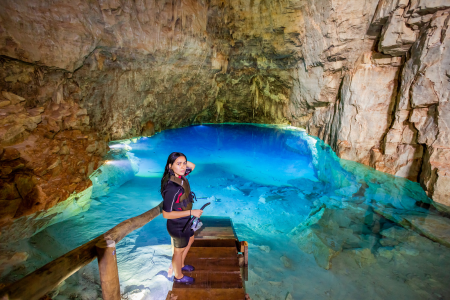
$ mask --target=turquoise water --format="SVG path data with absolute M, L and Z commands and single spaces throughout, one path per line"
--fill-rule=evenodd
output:
M 91 208 L 87 212 L 50 227 L 27 241 L 33 245 L 30 257 L 42 262 L 49 260 L 99 235 L 124 220 L 142 213 L 157 205 L 162 200 L 159 192 L 160 180 L 167 157 L 173 151 L 183 152 L 197 167 L 189 177 L 191 187 L 199 199 L 195 206 L 199 207 L 206 202 L 213 203 L 205 210 L 204 215 L 232 217 L 239 240 L 249 241 L 249 280 L 246 284 L 246 291 L 254 299 L 447 299 L 450 294 L 449 281 L 450 249 L 400 225 L 403 216 L 412 214 L 439 218 L 436 212 L 419 208 L 419 203 L 431 203 L 418 184 L 375 171 L 359 164 L 338 159 L 328 146 L 298 130 L 290 128 L 232 124 L 226 125 L 204 125 L 164 131 L 150 138 L 142 138 L 129 144 L 132 154 L 139 159 L 139 170 L 134 178 L 108 194 L 92 200 Z M 142 228 L 127 236 L 117 247 L 122 292 L 129 299 L 165 299 L 172 279 L 167 277 L 171 254 L 170 239 L 165 227 L 165 220 L 160 216 Z M 97 267 L 95 261 L 67 280 L 53 299 L 72 299 L 76 294 L 82 299 L 96 299 L 101 296 Z

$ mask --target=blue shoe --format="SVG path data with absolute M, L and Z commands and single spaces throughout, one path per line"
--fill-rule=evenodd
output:
M 194 283 L 195 281 L 195 279 L 191 277 L 185 275 L 180 279 L 176 279 L 178 278 L 174 277 L 174 284 L 175 282 L 177 283 L 181 283 L 189 285 Z
M 183 271 L 190 272 L 194 271 L 195 269 L 193 266 L 189 265 L 185 265 L 181 270 Z

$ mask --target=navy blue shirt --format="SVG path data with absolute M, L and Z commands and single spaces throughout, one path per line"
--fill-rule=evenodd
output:
M 170 180 L 167 184 L 163 193 L 164 200 L 163 205 L 163 210 L 167 212 L 178 211 L 182 211 L 180 200 L 181 196 L 185 193 L 183 187 L 171 181 Z M 187 167 L 185 174 L 185 176 L 192 172 L 192 169 L 188 168 Z

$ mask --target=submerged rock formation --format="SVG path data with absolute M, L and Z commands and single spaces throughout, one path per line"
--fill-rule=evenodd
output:
M 198 123 L 215 122 L 287 123 L 307 128 L 308 132 L 330 144 L 340 157 L 366 164 L 378 170 L 419 182 L 440 210 L 449 211 L 450 204 L 449 81 L 449 20 L 450 4 L 444 0 L 336 0 L 227 0 L 164 0 L 34 1 L 4 0 L 0 5 L 0 111 L 2 115 L 0 133 L 1 176 L 0 181 L 1 225 L 10 224 L 13 220 L 51 207 L 90 186 L 88 177 L 101 163 L 108 141 L 151 134 L 155 131 Z

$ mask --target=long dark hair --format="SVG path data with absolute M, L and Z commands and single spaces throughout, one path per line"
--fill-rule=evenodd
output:
M 173 171 L 169 168 L 169 165 L 173 165 L 176 159 L 182 156 L 183 157 L 187 160 L 186 156 L 182 153 L 178 152 L 173 152 L 169 155 L 165 168 L 164 173 L 161 180 L 161 187 L 160 192 L 163 197 L 164 199 L 164 197 L 163 193 L 167 184 L 169 180 L 171 175 L 174 175 Z

